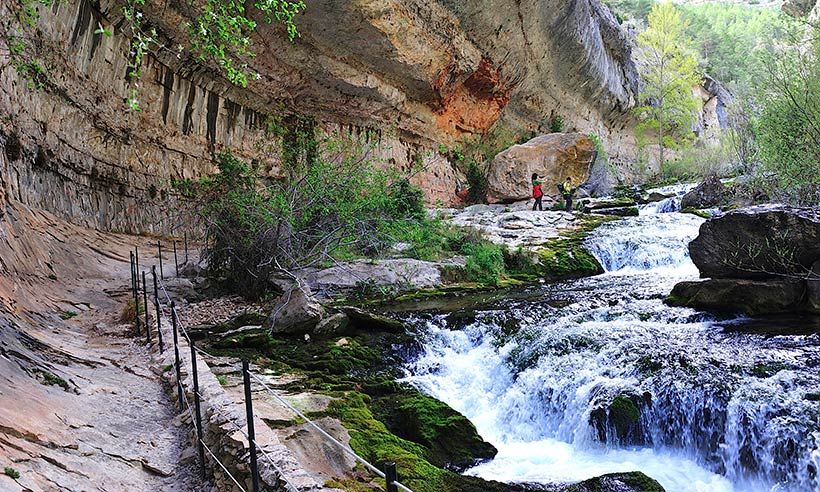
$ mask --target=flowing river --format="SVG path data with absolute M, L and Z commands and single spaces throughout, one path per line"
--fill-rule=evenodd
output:
M 408 381 L 468 416 L 482 436 L 500 450 L 496 458 L 465 471 L 469 474 L 505 482 L 569 483 L 608 473 L 639 470 L 659 481 L 670 492 L 819 491 L 820 456 L 820 338 L 816 327 L 801 319 L 720 319 L 691 309 L 667 307 L 662 301 L 677 281 L 699 277 L 688 255 L 688 242 L 696 236 L 702 219 L 688 214 L 664 213 L 656 208 L 636 216 L 603 225 L 588 240 L 589 248 L 608 272 L 595 277 L 537 287 L 524 299 L 508 300 L 478 311 L 415 315 L 411 320 L 423 334 L 423 350 L 407 364 Z M 788 326 L 788 336 L 776 327 Z

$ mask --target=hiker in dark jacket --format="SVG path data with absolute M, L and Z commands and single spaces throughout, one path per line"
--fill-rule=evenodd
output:
M 543 198 L 542 183 L 537 173 L 533 173 L 532 178 L 532 195 L 535 201 L 532 210 L 535 211 L 537 206 L 537 210 L 543 211 L 542 200 Z
M 572 206 L 573 198 L 577 188 L 572 188 L 572 181 L 571 177 L 567 177 L 565 182 L 557 184 L 558 190 L 561 195 L 565 201 L 565 209 L 568 213 L 572 211 Z

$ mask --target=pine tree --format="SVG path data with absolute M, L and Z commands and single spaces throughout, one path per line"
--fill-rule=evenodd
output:
M 690 135 L 698 107 L 698 103 L 693 93 L 693 89 L 700 81 L 691 40 L 686 34 L 687 25 L 678 9 L 670 2 L 666 2 L 654 5 L 648 17 L 648 28 L 638 35 L 641 74 L 644 84 L 640 97 L 643 104 L 635 110 L 641 122 L 638 128 L 639 133 L 643 136 L 655 134 L 660 150 L 659 160 L 662 167 L 665 163 L 665 149 Z

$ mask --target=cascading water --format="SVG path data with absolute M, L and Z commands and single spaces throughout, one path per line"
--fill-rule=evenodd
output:
M 639 211 L 640 215 L 649 215 L 676 212 L 680 211 L 682 199 L 685 194 L 696 186 L 695 184 L 683 184 L 679 185 L 672 185 L 664 187 L 647 190 L 648 194 L 656 193 L 669 196 L 669 197 L 656 202 L 646 204 L 639 206 Z
M 697 270 L 688 258 L 687 246 L 703 220 L 690 215 L 674 213 L 626 219 L 601 226 L 587 246 L 609 273 L 563 284 L 544 286 L 537 300 L 515 301 L 475 313 L 474 322 L 452 327 L 446 314 L 414 317 L 425 338 L 423 354 L 407 365 L 407 380 L 468 416 L 482 436 L 500 449 L 497 457 L 466 472 L 494 480 L 551 483 L 573 482 L 610 472 L 639 470 L 660 481 L 668 491 L 820 491 L 817 474 L 820 463 L 820 375 L 820 339 L 815 335 L 766 337 L 730 329 L 744 320 L 719 321 L 690 309 L 667 307 L 661 300 L 678 280 L 697 277 Z

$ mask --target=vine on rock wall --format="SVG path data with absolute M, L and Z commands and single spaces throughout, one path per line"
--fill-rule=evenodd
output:
M 185 26 L 188 37 L 188 47 L 180 45 L 172 46 L 162 39 L 156 29 L 146 20 L 146 0 L 125 0 L 122 10 L 124 22 L 120 27 L 123 33 L 131 38 L 127 76 L 133 85 L 125 101 L 127 107 L 133 111 L 139 111 L 139 81 L 145 55 L 168 50 L 181 59 L 187 50 L 197 63 L 207 63 L 216 67 L 228 81 L 241 87 L 247 87 L 249 81 L 259 79 L 260 75 L 249 66 L 249 62 L 256 54 L 252 47 L 252 36 L 258 26 L 257 18 L 268 24 L 277 23 L 284 26 L 289 40 L 294 41 L 298 35 L 294 17 L 306 7 L 302 0 L 256 0 L 249 2 L 238 0 L 188 0 L 188 6 L 194 14 Z M 43 7 L 51 7 L 56 0 L 13 0 L 10 17 L 2 21 L 0 35 L 8 47 L 10 63 L 20 75 L 29 81 L 32 88 L 43 88 L 47 70 L 36 59 L 37 45 L 33 38 L 33 31 L 40 17 L 39 10 Z M 113 36 L 113 31 L 100 25 L 94 35 Z

